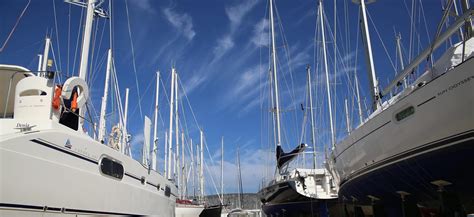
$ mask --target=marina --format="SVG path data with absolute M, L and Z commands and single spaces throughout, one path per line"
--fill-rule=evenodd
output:
M 473 0 L 407 0 L 393 1 L 371 0 L 300 0 L 296 2 L 278 0 L 206 1 L 97 0 L 1 1 L 0 50 L 0 216 L 146 216 L 181 217 L 474 217 L 474 83 Z

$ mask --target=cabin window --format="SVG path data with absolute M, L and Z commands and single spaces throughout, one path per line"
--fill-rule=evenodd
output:
M 44 91 L 36 89 L 28 89 L 30 90 L 25 90 L 20 93 L 19 95 L 20 97 L 29 96 L 39 96 L 37 95 L 44 96 L 48 94 Z
M 397 121 L 400 121 L 412 115 L 413 113 L 414 115 L 415 110 L 413 106 L 411 106 L 409 107 L 404 109 L 396 114 L 395 117 Z
M 170 197 L 171 193 L 171 190 L 169 186 L 165 186 L 165 196 Z
M 124 170 L 123 166 L 120 163 L 113 160 L 107 157 L 105 157 L 101 159 L 100 169 L 102 173 L 103 174 L 120 180 L 123 178 Z

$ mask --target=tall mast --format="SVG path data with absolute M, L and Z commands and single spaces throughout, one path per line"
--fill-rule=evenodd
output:
M 174 95 L 175 99 L 175 124 L 175 130 L 176 150 L 176 157 L 177 155 L 176 164 L 176 168 L 178 169 L 177 173 L 177 183 L 179 184 L 181 183 L 180 170 L 180 165 L 179 154 L 180 156 L 179 149 L 179 123 L 178 104 L 178 75 L 175 69 L 175 87 L 174 85 L 175 91 Z M 179 186 L 180 190 L 182 187 L 183 186 Z
M 280 119 L 279 98 L 278 85 L 277 72 L 276 53 L 275 36 L 274 25 L 273 4 L 273 0 L 270 0 L 270 21 L 272 46 L 272 50 L 273 76 L 275 104 L 275 116 L 277 132 L 276 140 L 276 144 L 277 146 L 281 146 L 281 138 Z
M 128 140 L 127 124 L 128 110 L 129 90 L 129 88 L 126 88 L 125 95 L 125 105 L 124 114 L 123 127 L 122 132 L 123 130 L 123 136 L 122 153 L 125 154 L 125 149 L 128 148 L 127 151 L 128 151 L 128 155 L 131 156 L 131 152 L 130 147 L 128 144 L 129 141 Z
M 312 81 L 311 77 L 310 66 L 308 65 L 306 69 L 308 69 L 307 70 L 308 90 L 310 107 L 311 128 L 311 140 L 313 148 L 313 167 L 315 170 L 317 165 L 316 156 L 316 144 L 315 131 L 313 107 L 312 94 Z
M 154 129 L 153 142 L 152 162 L 152 169 L 156 171 L 157 171 L 156 164 L 157 164 L 158 144 L 158 134 L 157 136 L 158 131 L 157 126 L 158 128 L 158 102 L 159 98 L 160 78 L 160 73 L 158 70 L 156 73 L 157 78 L 156 79 L 156 90 L 154 116 Z
M 37 71 L 38 71 L 37 74 L 37 76 L 40 76 L 40 72 L 42 68 L 42 59 L 43 55 L 42 54 L 38 54 L 38 59 L 39 57 Z
M 43 54 L 42 59 L 41 70 L 39 71 L 44 72 L 47 70 L 47 64 L 49 52 L 51 41 L 52 40 L 48 37 L 46 37 L 45 41 L 45 45 Z M 37 73 L 40 74 L 40 72 Z
M 204 196 L 204 171 L 203 162 L 204 164 L 203 157 L 203 132 L 201 128 L 200 133 L 200 168 L 199 174 L 200 182 L 200 189 L 201 201 L 203 200 Z
M 350 120 L 348 106 L 348 104 L 347 97 L 344 101 L 345 108 L 346 124 L 347 133 L 350 134 L 351 132 L 351 125 Z
M 194 153 L 194 145 L 191 137 L 190 140 L 191 156 L 191 165 L 190 172 L 192 179 L 192 183 L 193 197 L 197 196 L 196 195 L 195 188 L 195 168 Z
M 106 74 L 104 87 L 104 91 L 102 99 L 101 110 L 100 114 L 98 140 L 102 143 L 106 142 L 105 141 L 105 136 L 106 126 L 105 119 L 107 103 L 109 84 L 110 74 L 112 62 L 112 52 L 110 48 L 108 51 L 107 65 L 106 68 Z
M 224 137 L 221 137 L 221 201 L 222 199 L 221 204 L 225 203 L 224 202 L 224 184 L 223 180 L 224 166 Z
M 165 140 L 164 157 L 165 161 L 164 166 L 164 173 L 166 177 L 168 173 L 168 131 L 166 131 L 165 134 Z
M 144 139 L 142 153 L 142 164 L 147 167 L 149 167 L 150 161 L 149 162 L 150 154 L 150 138 L 151 124 L 151 120 L 146 116 L 145 115 L 144 124 Z
M 322 38 L 323 56 L 324 60 L 324 64 L 326 79 L 326 86 L 328 103 L 329 117 L 330 121 L 331 139 L 331 146 L 334 147 L 335 145 L 335 136 L 333 120 L 332 111 L 332 104 L 330 88 L 329 77 L 329 73 L 327 59 L 326 41 L 325 36 L 324 18 L 322 0 L 320 0 L 319 3 L 319 9 L 320 23 Z
M 91 33 L 94 16 L 95 4 L 95 0 L 88 0 L 87 7 L 87 11 L 85 24 L 83 36 L 82 46 L 82 50 L 80 64 L 79 73 L 79 77 L 85 80 L 86 80 L 87 74 L 87 70 L 89 51 L 90 45 Z
M 402 71 L 404 68 L 404 64 L 403 57 L 401 49 L 401 34 L 399 33 L 396 37 L 397 48 L 397 52 L 399 56 L 401 69 Z M 408 87 L 407 86 L 407 82 L 405 77 L 403 80 L 404 80 L 403 85 L 404 83 L 404 88 Z
M 186 182 L 186 172 L 185 157 L 185 153 L 184 148 L 185 150 L 184 141 L 184 134 L 182 131 L 181 136 L 181 166 L 180 170 L 181 174 L 181 185 L 182 189 L 181 197 L 184 198 L 186 191 L 187 187 Z
M 367 67 L 369 75 L 369 80 L 371 87 L 372 109 L 374 111 L 380 108 L 378 82 L 376 77 L 372 50 L 371 45 L 370 34 L 369 32 L 366 11 L 366 5 L 365 0 L 354 0 L 354 2 L 359 2 L 361 7 L 360 9 L 361 15 L 361 21 L 363 29 L 363 37 L 366 50 L 366 55 Z
M 167 172 L 168 170 L 167 177 L 169 179 L 171 179 L 171 173 L 172 153 L 172 149 L 173 125 L 173 121 L 174 115 L 173 117 L 174 107 L 174 93 L 175 87 L 174 89 L 175 81 L 175 69 L 173 66 L 171 74 L 171 88 L 170 93 L 171 91 L 170 98 L 170 110 L 169 127 L 168 146 L 168 167 Z
M 359 84 L 357 73 L 358 72 L 354 71 L 355 83 L 356 94 L 357 100 L 358 111 L 359 119 L 359 123 L 361 124 L 363 123 L 363 119 L 362 108 L 360 99 Z

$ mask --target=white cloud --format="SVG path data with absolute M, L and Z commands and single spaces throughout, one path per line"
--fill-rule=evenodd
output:
M 248 149 L 243 146 L 240 146 L 240 164 L 243 188 L 244 192 L 255 192 L 259 190 L 258 187 L 261 183 L 262 179 L 259 177 L 264 177 L 265 168 L 270 168 L 267 170 L 273 172 L 274 166 L 270 165 L 271 159 L 269 157 L 270 152 L 262 149 Z M 226 193 L 236 193 L 238 184 L 238 169 L 236 156 L 232 161 L 224 161 L 224 186 L 226 190 Z M 216 161 L 214 165 L 208 165 L 206 173 L 207 178 L 206 187 L 206 194 L 216 194 L 215 189 L 209 176 L 212 176 L 216 185 L 217 189 L 219 189 L 221 172 L 220 163 Z M 231 151 L 236 154 L 236 149 Z
M 230 35 L 227 35 L 223 37 L 219 39 L 218 39 L 216 47 L 215 47 L 213 52 L 214 52 L 215 59 L 218 59 L 223 56 L 226 52 L 234 47 L 234 43 L 233 40 Z
M 185 13 L 181 14 L 178 13 L 174 11 L 170 8 L 166 8 L 163 10 L 163 14 L 164 12 L 166 18 L 175 29 L 186 37 L 188 40 L 192 40 L 196 34 L 196 33 L 193 28 L 193 26 L 192 17 Z
M 228 6 L 225 10 L 228 17 L 231 22 L 231 32 L 235 31 L 240 25 L 243 18 L 256 4 L 258 2 L 255 0 L 246 0 L 248 1 L 244 1 L 240 4 L 229 7 Z
M 217 39 L 216 44 L 214 48 L 214 57 L 212 63 L 216 62 L 230 50 L 234 47 L 234 35 L 236 31 L 240 26 L 243 18 L 249 13 L 252 8 L 256 5 L 257 1 L 255 0 L 247 0 L 239 4 L 230 7 L 226 7 L 225 10 L 226 14 L 230 21 L 230 28 L 229 32 L 222 37 Z
M 268 19 L 264 18 L 261 20 L 256 24 L 255 23 L 252 39 L 251 37 L 251 42 L 255 45 L 259 47 L 264 46 L 268 46 L 269 44 L 269 30 L 268 32 L 269 27 L 269 23 Z
M 150 1 L 151 0 L 133 0 L 132 3 L 133 4 L 141 10 L 145 11 L 146 12 L 153 13 L 157 12 L 152 8 Z

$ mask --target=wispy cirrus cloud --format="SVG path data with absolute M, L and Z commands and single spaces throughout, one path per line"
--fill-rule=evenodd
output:
M 264 46 L 268 46 L 269 44 L 269 23 L 268 19 L 264 18 L 263 18 L 254 26 L 253 35 L 251 38 L 251 42 L 258 47 Z
M 216 62 L 230 50 L 234 47 L 234 36 L 237 30 L 240 26 L 244 17 L 247 15 L 256 4 L 258 0 L 246 0 L 239 4 L 224 8 L 226 13 L 226 14 L 230 22 L 229 31 L 221 37 L 217 39 L 216 44 L 214 48 L 214 58 L 212 62 Z
M 176 30 L 177 31 L 189 40 L 192 40 L 196 34 L 195 29 L 194 31 L 192 17 L 186 13 L 181 13 L 181 14 L 175 11 L 174 12 L 172 8 L 164 8 L 163 12 L 167 20 Z
M 231 36 L 229 35 L 225 35 L 227 36 L 222 37 L 217 40 L 217 44 L 213 51 L 215 59 L 220 59 L 226 52 L 234 47 L 234 42 Z
M 146 12 L 154 14 L 155 13 L 156 13 L 155 9 L 153 9 L 152 5 L 150 1 L 151 0 L 134 0 L 130 2 L 137 7 L 139 9 Z
M 226 7 L 225 12 L 226 10 L 226 14 L 231 22 L 230 25 L 231 32 L 235 31 L 240 25 L 243 18 L 256 4 L 258 0 L 248 0 L 241 2 L 242 3 L 230 7 Z

